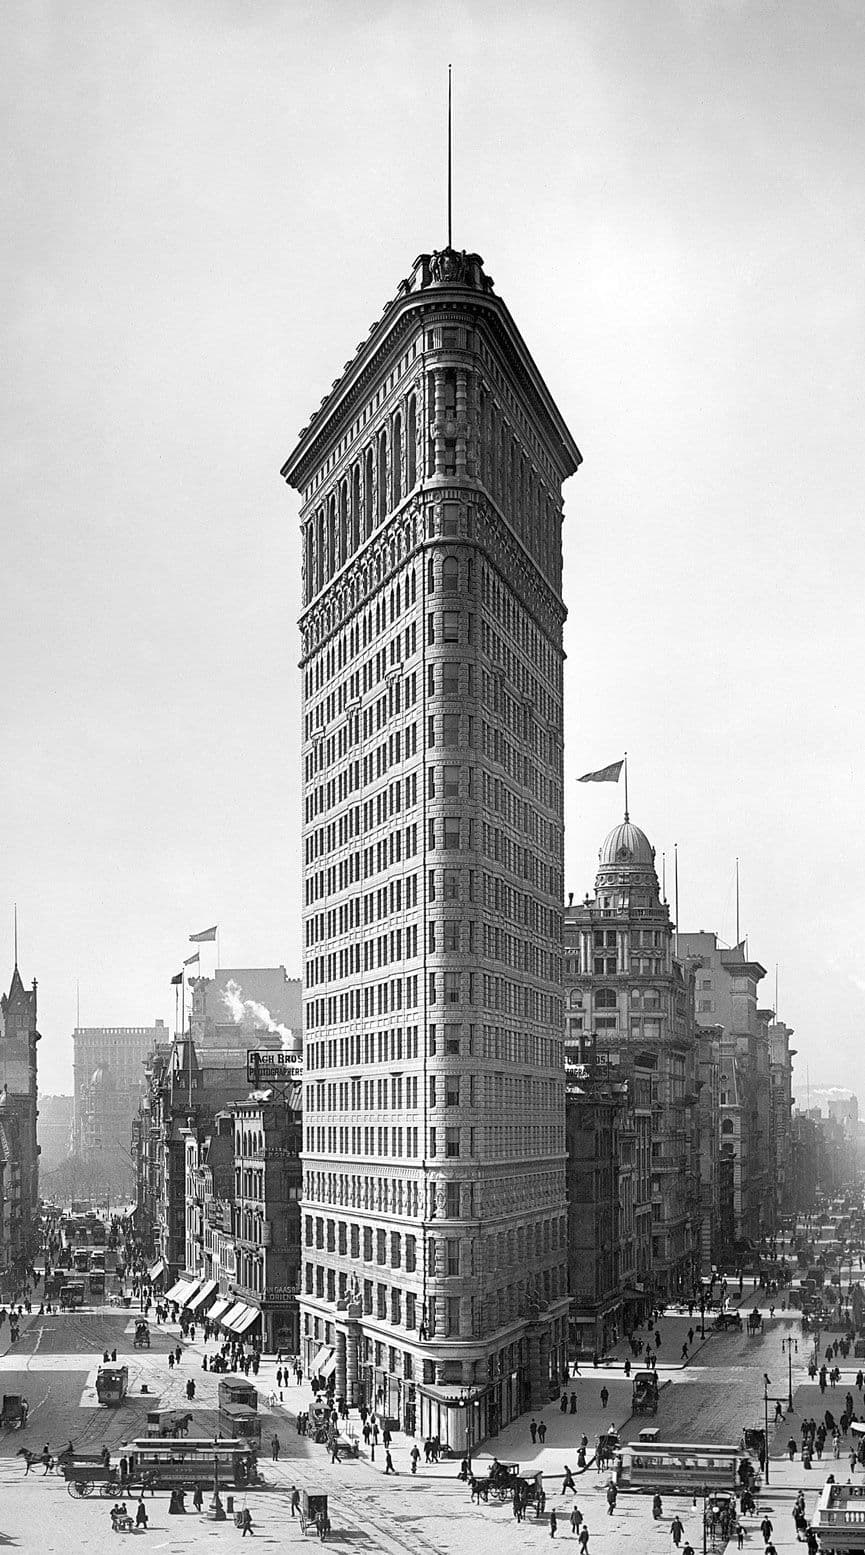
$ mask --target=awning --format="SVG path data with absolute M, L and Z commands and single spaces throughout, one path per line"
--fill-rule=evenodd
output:
M 246 1308 L 246 1304 L 241 1301 L 235 1301 L 229 1310 L 219 1320 L 222 1327 L 231 1330 L 235 1321 Z
M 327 1379 L 335 1370 L 337 1361 L 336 1351 L 334 1349 L 324 1364 L 319 1375 Z
M 187 1298 L 193 1295 L 198 1286 L 199 1282 L 185 1277 L 178 1280 L 165 1295 L 164 1300 L 175 1302 L 180 1305 L 184 1305 Z
M 237 1334 L 243 1334 L 261 1315 L 259 1309 L 246 1304 L 244 1312 L 232 1323 L 232 1331 Z
M 310 1365 L 308 1371 L 310 1376 L 316 1376 L 321 1374 L 324 1364 L 332 1353 L 332 1347 L 329 1345 L 323 1345 L 319 1350 Z
M 233 1304 L 233 1299 L 230 1297 L 221 1297 L 214 1302 L 207 1315 L 211 1322 L 218 1321 L 222 1316 Z
M 159 1260 L 152 1265 L 148 1271 L 148 1279 L 152 1282 L 162 1278 L 166 1269 L 163 1260 Z
M 187 1303 L 190 1313 L 198 1313 L 203 1306 L 218 1288 L 218 1280 L 211 1279 L 205 1281 L 196 1294 Z

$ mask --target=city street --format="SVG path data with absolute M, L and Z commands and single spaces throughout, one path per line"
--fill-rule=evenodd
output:
M 261 1465 L 267 1488 L 248 1494 L 256 1534 L 280 1545 L 305 1542 L 289 1511 L 291 1486 L 328 1493 L 334 1545 L 398 1555 L 500 1555 L 504 1546 L 522 1550 L 550 1539 L 549 1510 L 557 1509 L 559 1537 L 575 1542 L 569 1520 L 574 1495 L 560 1493 L 563 1465 L 576 1469 L 576 1448 L 583 1430 L 591 1440 L 613 1420 L 627 1441 L 645 1424 L 657 1425 L 662 1440 L 737 1442 L 743 1427 L 762 1424 L 764 1371 L 786 1394 L 787 1363 L 780 1343 L 789 1333 L 800 1339 L 793 1374 L 796 1407 L 815 1413 L 820 1390 L 806 1382 L 807 1344 L 791 1314 L 767 1315 L 764 1335 L 710 1334 L 683 1367 L 672 1359 L 685 1317 L 661 1318 L 662 1347 L 672 1358 L 659 1366 L 660 1402 L 657 1416 L 629 1418 L 631 1387 L 620 1366 L 589 1369 L 567 1386 L 577 1399 L 576 1413 L 563 1415 L 554 1401 L 542 1412 L 547 1440 L 532 1445 L 527 1416 L 481 1447 L 473 1466 L 483 1475 L 492 1457 L 518 1462 L 525 1473 L 544 1472 L 548 1515 L 516 1525 L 509 1504 L 473 1505 L 452 1460 L 410 1472 L 411 1440 L 396 1434 L 392 1448 L 396 1475 L 385 1477 L 383 1450 L 332 1466 L 325 1450 L 295 1432 L 296 1413 L 310 1402 L 308 1387 L 285 1387 L 283 1403 L 265 1404 L 275 1390 L 275 1360 L 265 1359 L 257 1380 L 263 1424 Z M 44 1476 L 39 1464 L 25 1480 L 21 1445 L 37 1452 L 47 1439 L 55 1449 L 71 1438 L 79 1448 L 98 1451 L 104 1441 L 116 1456 L 123 1441 L 144 1432 L 148 1407 L 186 1407 L 185 1384 L 190 1375 L 197 1381 L 191 1434 L 215 1434 L 218 1375 L 203 1371 L 201 1338 L 185 1348 L 181 1367 L 168 1371 L 167 1350 L 177 1342 L 177 1325 L 151 1326 L 152 1349 L 143 1352 L 132 1349 L 135 1310 L 25 1317 L 15 1350 L 0 1355 L 0 1390 L 24 1392 L 32 1405 L 27 1430 L 6 1432 L 0 1440 L 1 1535 L 21 1550 L 114 1549 L 105 1501 L 71 1499 L 61 1475 Z M 668 1549 L 670 1520 L 677 1510 L 696 1549 L 702 1549 L 699 1518 L 689 1497 L 664 1497 L 664 1518 L 654 1523 L 649 1496 L 622 1494 L 613 1517 L 606 1515 L 606 1478 L 591 1467 L 577 1478 L 577 1501 L 591 1530 L 590 1551 L 610 1555 L 621 1549 Z M 826 1461 L 807 1474 L 796 1464 L 776 1459 L 771 1466 L 772 1487 L 759 1497 L 759 1515 L 746 1521 L 746 1548 L 762 1547 L 757 1523 L 769 1508 L 779 1553 L 796 1547 L 791 1512 L 796 1487 L 807 1485 L 809 1512 L 831 1466 Z M 160 1549 L 185 1550 L 207 1538 L 232 1546 L 242 1536 L 233 1524 L 168 1515 L 165 1494 L 146 1499 L 151 1533 Z M 130 1397 L 116 1410 L 97 1407 L 89 1386 L 106 1347 L 130 1368 Z M 790 1434 L 798 1434 L 798 1415 L 794 1426 L 781 1421 L 776 1440 L 779 1454 Z M 274 1430 L 280 1438 L 280 1461 L 271 1462 L 269 1446 Z M 599 1400 L 603 1385 L 610 1391 L 606 1411 Z

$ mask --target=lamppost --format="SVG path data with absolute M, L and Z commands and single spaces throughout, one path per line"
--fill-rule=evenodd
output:
M 764 1373 L 764 1419 L 765 1441 L 765 1466 L 764 1470 L 766 1487 L 770 1482 L 770 1460 L 769 1437 L 768 1408 L 769 1401 L 783 1406 L 785 1399 L 769 1394 L 768 1390 L 771 1385 L 771 1379 Z
M 786 1349 L 788 1364 L 788 1394 L 787 1409 L 788 1413 L 792 1413 L 794 1409 L 792 1391 L 792 1355 L 794 1340 L 792 1336 L 788 1336 L 781 1342 L 782 1352 Z

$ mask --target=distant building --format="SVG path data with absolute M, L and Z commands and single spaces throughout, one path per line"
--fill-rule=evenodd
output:
M 196 1048 L 202 1055 L 207 1049 L 243 1046 L 248 1049 L 268 1049 L 294 1045 L 299 1053 L 302 1049 L 302 987 L 300 979 L 289 978 L 284 966 L 274 968 L 218 968 L 212 978 L 195 976 L 188 978 L 192 994 L 192 1033 Z
M 572 1299 L 572 1347 L 575 1354 L 603 1353 L 621 1335 L 623 1319 L 623 1293 L 620 1273 L 621 1209 L 619 1163 L 623 1137 L 627 1134 L 627 1083 L 611 1083 L 607 1068 L 598 1071 L 594 1036 L 580 1034 L 566 1040 L 566 1120 L 569 1287 Z
M 40 1165 L 43 1172 L 52 1170 L 63 1162 L 73 1150 L 74 1097 L 65 1095 L 44 1095 L 39 1099 L 38 1136 L 40 1155 Z
M 37 985 L 35 979 L 30 990 L 25 988 L 16 962 L 8 995 L 0 997 L 0 1279 L 14 1290 L 35 1251 L 38 1234 L 39 1183 L 37 1129 L 38 1103 L 37 1072 Z
M 73 1034 L 74 1056 L 74 1115 L 73 1146 L 76 1154 L 86 1165 L 103 1169 L 106 1184 L 113 1184 L 125 1194 L 131 1191 L 133 1169 L 130 1157 L 130 1131 L 145 1085 L 145 1062 L 156 1045 L 169 1040 L 169 1032 L 163 1021 L 158 1020 L 151 1027 L 76 1028 Z

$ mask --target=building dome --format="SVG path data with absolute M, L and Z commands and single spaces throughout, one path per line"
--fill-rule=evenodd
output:
M 599 855 L 601 867 L 640 866 L 654 868 L 655 851 L 645 834 L 637 827 L 626 820 L 611 831 L 604 842 Z

